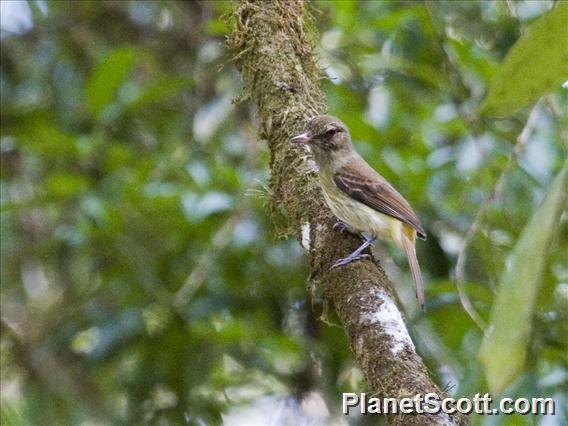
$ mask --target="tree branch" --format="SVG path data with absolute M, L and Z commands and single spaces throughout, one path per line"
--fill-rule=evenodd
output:
M 392 295 L 392 286 L 385 273 L 376 260 L 359 261 L 342 268 L 330 269 L 332 262 L 355 249 L 359 242 L 356 237 L 333 231 L 331 227 L 335 220 L 323 200 L 317 180 L 316 170 L 308 152 L 291 146 L 289 138 L 301 130 L 309 118 L 325 111 L 325 100 L 319 85 L 320 73 L 306 30 L 305 21 L 311 33 L 313 26 L 301 0 L 261 2 L 242 0 L 235 13 L 235 27 L 226 44 L 234 55 L 234 62 L 241 73 L 243 84 L 241 101 L 249 98 L 257 104 L 260 121 L 259 136 L 268 142 L 271 155 L 270 165 L 271 169 L 270 189 L 273 194 L 271 210 L 277 236 L 296 235 L 308 253 L 311 267 L 310 282 L 321 289 L 327 300 L 333 303 L 350 340 L 352 352 L 360 365 L 375 396 L 399 398 L 434 392 L 442 397 L 442 392 L 429 377 L 427 369 L 417 353 Z M 390 416 L 391 423 L 409 425 L 464 424 L 465 418 L 436 415 Z

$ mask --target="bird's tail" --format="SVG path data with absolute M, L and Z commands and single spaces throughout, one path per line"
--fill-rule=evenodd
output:
M 415 284 L 416 290 L 416 294 L 417 298 L 422 310 L 425 310 L 425 306 L 424 291 L 423 281 L 418 261 L 416 254 L 415 243 L 406 234 L 403 229 L 402 234 L 402 245 L 407 256 L 408 261 Z

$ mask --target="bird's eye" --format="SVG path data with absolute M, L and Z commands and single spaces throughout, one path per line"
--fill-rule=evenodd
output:
M 329 128 L 325 133 L 326 137 L 331 137 L 336 134 L 339 130 L 340 129 L 334 128 Z

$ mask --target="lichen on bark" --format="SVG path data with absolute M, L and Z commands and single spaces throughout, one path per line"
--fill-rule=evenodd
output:
M 317 172 L 307 152 L 291 145 L 289 139 L 304 127 L 308 119 L 326 111 L 325 98 L 319 84 L 321 74 L 305 24 L 310 18 L 301 0 L 276 0 L 268 2 L 241 0 L 234 14 L 234 28 L 227 41 L 227 45 L 241 74 L 243 86 L 239 101 L 252 100 L 257 106 L 260 121 L 259 138 L 267 141 L 270 151 L 270 170 L 271 213 L 277 238 L 295 235 L 307 250 L 311 267 L 310 280 L 336 309 L 350 341 L 352 352 L 364 373 L 369 386 L 367 390 L 379 397 L 400 397 L 435 392 L 442 397 L 442 392 L 430 378 L 427 369 L 416 352 L 401 315 L 394 301 L 391 283 L 376 259 L 355 262 L 342 268 L 331 269 L 332 263 L 356 248 L 360 241 L 349 233 L 341 234 L 332 230 L 335 220 L 323 200 L 317 180 Z M 389 416 L 390 423 L 407 425 L 464 424 L 465 418 L 442 415 L 427 415 L 405 416 Z
M 312 172 L 306 170 L 306 162 L 288 144 L 290 133 L 300 130 L 308 118 L 325 110 L 324 96 L 320 88 L 312 83 L 318 79 L 318 69 L 304 31 L 302 5 L 296 2 L 267 4 L 260 2 L 243 2 L 235 16 L 235 28 L 228 41 L 228 47 L 235 53 L 234 61 L 241 72 L 243 87 L 239 102 L 252 97 L 257 104 L 261 125 L 258 137 L 268 141 L 271 157 L 270 164 L 271 174 L 270 187 L 273 192 L 271 210 L 276 235 L 282 237 L 293 234 L 307 218 L 321 210 L 321 198 Z M 319 201 L 307 211 L 300 208 L 299 202 L 306 198 Z M 298 174 L 298 168 L 304 171 Z

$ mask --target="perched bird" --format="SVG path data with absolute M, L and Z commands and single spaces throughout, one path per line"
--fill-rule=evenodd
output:
M 379 238 L 395 242 L 406 254 L 416 287 L 416 294 L 420 304 L 424 309 L 424 297 L 423 282 L 415 250 L 416 236 L 425 240 L 426 234 L 418 218 L 407 201 L 355 151 L 348 129 L 342 121 L 332 116 L 320 115 L 311 119 L 304 132 L 292 138 L 291 143 L 308 145 L 319 168 L 320 182 L 326 202 L 336 217 L 340 219 L 336 226 L 363 235 L 364 243 L 350 255 L 334 263 L 333 267 L 342 266 L 367 256 L 363 252 Z

